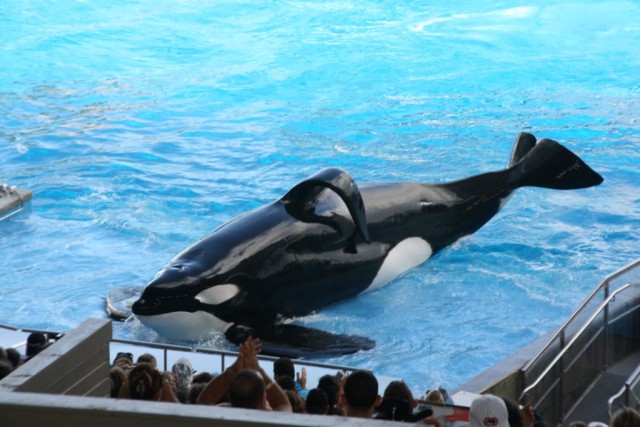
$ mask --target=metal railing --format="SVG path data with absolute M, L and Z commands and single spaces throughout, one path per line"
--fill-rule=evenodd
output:
M 611 291 L 611 283 L 631 272 L 635 273 L 640 265 L 640 259 L 632 263 L 605 278 L 586 299 L 584 303 L 574 312 L 540 351 L 521 368 L 523 390 L 519 398 L 521 403 L 528 403 L 545 408 L 561 422 L 568 413 L 573 410 L 579 401 L 610 364 L 610 325 L 640 308 L 639 304 L 635 303 L 626 308 L 624 298 L 620 305 L 621 309 L 615 313 L 615 319 L 611 319 L 611 308 L 617 297 L 639 282 L 627 283 Z M 602 296 L 603 301 L 594 308 L 597 296 Z
M 158 360 L 158 366 L 163 367 L 166 372 L 170 367 L 168 362 L 170 359 L 170 353 L 174 352 L 181 353 L 199 354 L 220 357 L 220 372 L 224 371 L 227 366 L 227 359 L 232 358 L 231 363 L 235 362 L 239 352 L 216 349 L 165 344 L 118 339 L 113 338 L 110 343 L 122 344 L 128 346 L 135 346 L 143 348 L 161 350 L 162 354 L 161 360 Z M 314 367 L 331 370 L 349 372 L 356 370 L 356 368 L 340 365 L 322 363 L 305 360 L 298 360 L 294 360 L 296 366 Z M 258 355 L 258 359 L 262 361 L 275 361 L 277 357 L 262 355 Z
M 608 401 L 607 409 L 608 411 L 609 419 L 611 419 L 615 411 L 624 407 L 629 407 L 637 410 L 640 409 L 640 366 L 638 366 L 625 382 L 625 383 L 619 392 L 611 397 Z

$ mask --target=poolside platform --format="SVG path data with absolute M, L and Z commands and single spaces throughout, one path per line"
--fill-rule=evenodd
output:
M 11 187 L 7 184 L 2 184 L 0 187 L 0 220 L 10 217 L 24 208 L 24 204 L 33 198 L 31 191 L 14 187 L 16 186 Z

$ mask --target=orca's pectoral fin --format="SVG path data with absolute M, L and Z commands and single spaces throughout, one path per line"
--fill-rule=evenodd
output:
M 336 168 L 328 168 L 299 183 L 290 190 L 282 199 L 289 214 L 302 221 L 322 223 L 332 227 L 341 234 L 348 233 L 344 238 L 353 241 L 357 232 L 366 242 L 370 242 L 364 204 L 358 187 L 352 177 L 344 171 Z M 321 216 L 314 212 L 317 202 L 317 197 L 323 189 L 329 189 L 336 193 L 343 201 L 347 207 L 355 227 L 345 226 L 344 219 L 336 215 L 328 216 Z
M 352 335 L 334 334 L 317 329 L 291 324 L 276 324 L 258 328 L 251 328 L 234 325 L 225 332 L 225 336 L 231 341 L 237 344 L 244 341 L 249 336 L 258 337 L 262 343 L 262 354 L 276 357 L 303 358 L 335 356 L 354 353 L 358 351 L 370 349 L 375 346 L 375 342 L 365 337 Z

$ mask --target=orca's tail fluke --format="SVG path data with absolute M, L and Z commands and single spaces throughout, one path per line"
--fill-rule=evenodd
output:
M 581 159 L 567 148 L 550 139 L 543 139 L 534 144 L 531 143 L 533 135 L 522 133 L 517 139 L 511 161 L 512 177 L 516 182 L 517 186 L 531 186 L 554 189 L 577 189 L 595 186 L 603 182 L 603 177 L 592 169 Z

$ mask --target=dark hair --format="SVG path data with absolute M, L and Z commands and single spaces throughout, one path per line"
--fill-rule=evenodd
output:
M 631 408 L 625 406 L 614 413 L 611 420 L 611 427 L 629 427 L 638 426 L 640 423 L 640 415 L 635 409 Z
M 10 347 L 6 349 L 7 357 L 7 359 L 11 362 L 15 370 L 16 367 L 17 368 L 20 363 L 21 358 L 20 353 L 14 348 Z
M 127 375 L 124 370 L 118 367 L 112 367 L 110 370 L 110 375 L 111 389 L 110 396 L 114 398 L 119 397 L 120 389 L 122 386 L 126 384 Z
M 312 414 L 325 414 L 328 409 L 328 400 L 327 393 L 322 388 L 316 388 L 309 391 L 306 400 L 306 409 L 307 413 Z
M 203 383 L 205 384 L 211 381 L 214 377 L 211 373 L 207 372 L 200 372 L 193 377 L 192 384 Z
M 378 393 L 378 383 L 376 378 L 370 371 L 362 370 L 358 370 L 349 375 L 346 380 L 344 386 L 344 395 L 349 405 L 356 410 L 367 410 L 372 408 L 375 404 Z
M 340 396 L 340 386 L 336 377 L 332 375 L 324 375 L 319 379 L 318 388 L 322 389 L 326 392 L 328 399 L 328 403 L 330 408 L 338 404 L 338 400 Z
M 381 419 L 399 421 L 413 421 L 412 417 L 413 413 L 413 396 L 407 385 L 402 381 L 393 381 L 388 384 L 385 390 L 381 404 L 376 408 L 379 413 L 376 418 Z
M 47 347 L 48 341 L 46 337 L 43 333 L 37 332 L 32 332 L 28 337 L 27 342 L 26 349 L 25 353 L 27 357 L 31 357 L 37 354 Z
M 265 392 L 265 384 L 260 374 L 254 370 L 248 369 L 239 372 L 232 379 L 229 389 L 229 394 L 231 406 L 240 408 L 257 409 Z
M 296 391 L 295 380 L 291 377 L 287 375 L 283 375 L 276 378 L 276 382 L 282 389 L 286 391 L 287 390 Z
M 274 378 L 276 378 L 285 375 L 290 377 L 295 378 L 295 370 L 294 365 L 291 359 L 284 357 L 282 357 L 274 361 L 273 366 Z
M 162 386 L 162 375 L 159 371 L 148 364 L 144 363 L 136 366 L 128 373 L 129 389 L 129 396 L 131 399 L 146 400 L 152 400 L 158 391 Z
M 136 363 L 147 363 L 154 367 L 158 366 L 157 365 L 157 362 L 156 357 L 149 353 L 145 353 L 139 356 L 138 357 Z M 127 354 L 131 355 L 131 352 Z
M 115 357 L 112 364 L 116 364 L 114 363 L 119 359 L 124 358 L 128 359 L 132 364 L 133 362 L 133 357 L 132 353 L 128 352 L 119 352 Z

